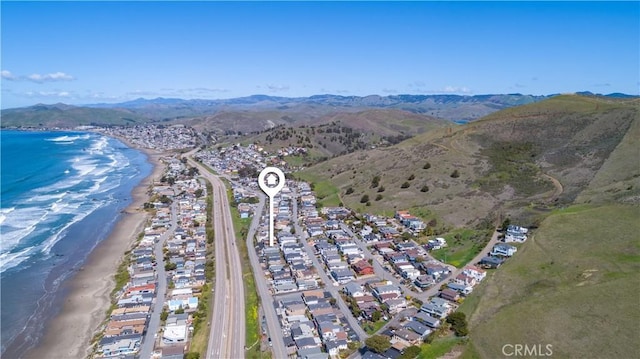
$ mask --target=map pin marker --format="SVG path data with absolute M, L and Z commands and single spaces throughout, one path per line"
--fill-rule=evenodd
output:
M 273 246 L 274 242 L 274 228 L 273 217 L 274 207 L 273 198 L 277 193 L 281 191 L 285 184 L 285 175 L 281 169 L 274 167 L 266 167 L 259 173 L 258 182 L 259 186 L 268 197 L 269 195 L 269 230 L 270 246 Z

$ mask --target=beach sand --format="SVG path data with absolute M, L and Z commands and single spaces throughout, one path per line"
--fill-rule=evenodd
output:
M 163 172 L 164 167 L 160 161 L 161 154 L 152 151 L 144 150 L 148 157 L 148 161 L 153 165 L 152 173 L 137 186 L 132 192 L 132 202 L 126 209 L 108 237 L 100 243 L 90 254 L 84 266 L 68 283 L 69 293 L 59 314 L 51 320 L 45 329 L 44 336 L 37 346 L 25 354 L 25 358 L 41 359 L 46 358 L 85 358 L 91 353 L 90 341 L 97 332 L 106 317 L 106 312 L 110 306 L 110 294 L 115 287 L 114 275 L 120 262 L 124 256 L 124 252 L 130 249 L 139 234 L 144 228 L 148 216 L 142 209 L 143 204 L 148 200 L 147 190 L 150 184 L 159 179 Z

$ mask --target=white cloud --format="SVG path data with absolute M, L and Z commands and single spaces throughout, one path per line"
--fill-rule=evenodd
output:
M 26 77 L 26 79 L 37 83 L 51 82 L 60 81 L 71 81 L 75 79 L 74 77 L 70 75 L 63 72 L 54 72 L 56 73 L 43 74 L 45 75 L 35 73 L 30 75 Z
M 43 97 L 64 98 L 69 98 L 71 97 L 71 93 L 67 91 L 59 91 L 55 90 L 57 91 L 28 91 L 23 94 L 27 96 L 28 97 Z
M 2 70 L 0 73 L 1 78 L 4 79 L 13 81 L 19 79 L 9 71 L 7 70 Z
M 446 85 L 442 91 L 442 92 L 447 93 L 461 93 L 466 94 L 471 93 L 470 89 L 466 87 L 447 86 Z
M 265 87 L 271 92 L 280 92 L 289 90 L 289 86 L 287 85 L 279 85 L 269 84 Z

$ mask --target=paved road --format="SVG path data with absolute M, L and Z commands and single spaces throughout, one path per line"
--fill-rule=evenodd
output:
M 164 267 L 164 257 L 163 250 L 164 244 L 169 237 L 173 236 L 175 230 L 177 226 L 177 220 L 176 205 L 174 201 L 171 206 L 171 219 L 170 228 L 160 236 L 154 247 L 154 253 L 156 260 L 156 291 L 155 302 L 152 308 L 146 334 L 144 338 L 139 352 L 138 357 L 142 359 L 146 359 L 151 358 L 155 342 L 155 335 L 158 331 L 160 326 L 160 317 L 165 301 L 167 285 L 167 279 Z
M 260 201 L 257 206 L 248 234 L 246 241 L 249 254 L 249 258 L 252 266 L 257 290 L 261 299 L 262 307 L 266 322 L 268 334 L 272 341 L 273 358 L 286 358 L 287 354 L 284 342 L 281 324 L 275 310 L 273 303 L 273 297 L 269 289 L 254 246 L 253 239 L 260 223 L 260 218 L 265 206 L 265 195 L 259 195 Z
M 216 280 L 214 292 L 214 306 L 207 349 L 206 358 L 241 358 L 245 356 L 246 337 L 244 292 L 240 257 L 236 245 L 234 229 L 225 186 L 218 176 L 213 175 L 202 165 L 187 157 L 191 165 L 197 167 L 204 178 L 211 182 L 213 190 L 213 212 L 215 239 L 215 270 Z
M 325 273 L 324 265 L 320 263 L 315 254 L 314 250 L 306 240 L 307 234 L 301 227 L 298 222 L 297 197 L 295 190 L 293 197 L 297 199 L 293 201 L 293 215 L 295 230 L 297 234 L 300 234 L 302 243 L 309 257 L 312 261 L 325 285 L 324 290 L 328 291 L 336 300 L 336 303 L 343 313 L 347 321 L 361 341 L 362 342 L 369 337 L 354 317 L 347 305 L 344 302 L 339 292 L 339 287 L 333 286 L 334 281 Z

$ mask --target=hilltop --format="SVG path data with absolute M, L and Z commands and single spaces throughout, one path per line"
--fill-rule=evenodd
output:
M 305 152 L 296 161 L 290 157 L 286 158 L 291 162 L 296 162 L 306 166 L 319 161 L 360 150 L 380 146 L 389 146 L 416 135 L 451 124 L 449 121 L 399 110 L 385 109 L 372 109 L 356 112 L 348 112 L 334 113 L 322 116 L 307 124 L 289 126 L 279 125 L 263 131 L 233 140 L 244 144 L 255 143 L 273 152 L 283 148 L 294 147 Z
M 526 225 L 537 225 L 550 209 L 573 203 L 582 194 L 580 201 L 596 200 L 602 190 L 617 188 L 616 201 L 634 201 L 640 190 L 637 183 L 640 170 L 637 165 L 637 138 L 627 132 L 638 127 L 638 99 L 618 100 L 586 96 L 562 95 L 536 103 L 499 111 L 474 122 L 460 126 L 452 125 L 430 131 L 390 147 L 360 151 L 319 164 L 303 172 L 300 176 L 319 182 L 329 182 L 338 188 L 341 200 L 348 206 L 363 212 L 391 213 L 395 209 L 412 208 L 421 212 L 423 216 L 456 227 L 508 216 Z M 605 163 L 616 148 L 625 149 L 626 153 L 635 149 L 636 156 L 615 155 L 621 159 L 615 164 Z M 627 144 L 635 140 L 636 146 Z M 363 201 L 365 194 L 369 200 Z
M 444 95 L 343 96 L 327 94 L 293 98 L 259 95 L 238 98 L 210 100 L 200 99 L 189 100 L 174 98 L 138 99 L 121 103 L 107 104 L 92 104 L 81 106 L 72 106 L 63 104 L 47 105 L 38 105 L 22 108 L 2 110 L 3 127 L 72 127 L 89 124 L 104 125 L 132 125 L 148 122 L 168 124 L 179 123 L 191 126 L 200 131 L 219 135 L 256 132 L 280 125 L 288 126 L 309 124 L 324 117 L 342 113 L 355 113 L 370 109 L 398 110 L 460 122 L 468 122 L 501 109 L 542 100 L 548 97 L 517 94 L 478 95 L 472 96 Z
M 130 110 L 118 108 L 114 109 L 94 108 L 73 106 L 60 103 L 51 105 L 39 104 L 25 108 L 7 109 L 1 111 L 2 123 L 2 127 L 53 128 L 69 128 L 78 126 L 95 125 L 107 126 L 112 125 L 128 126 L 146 123 L 151 121 L 151 118 Z

